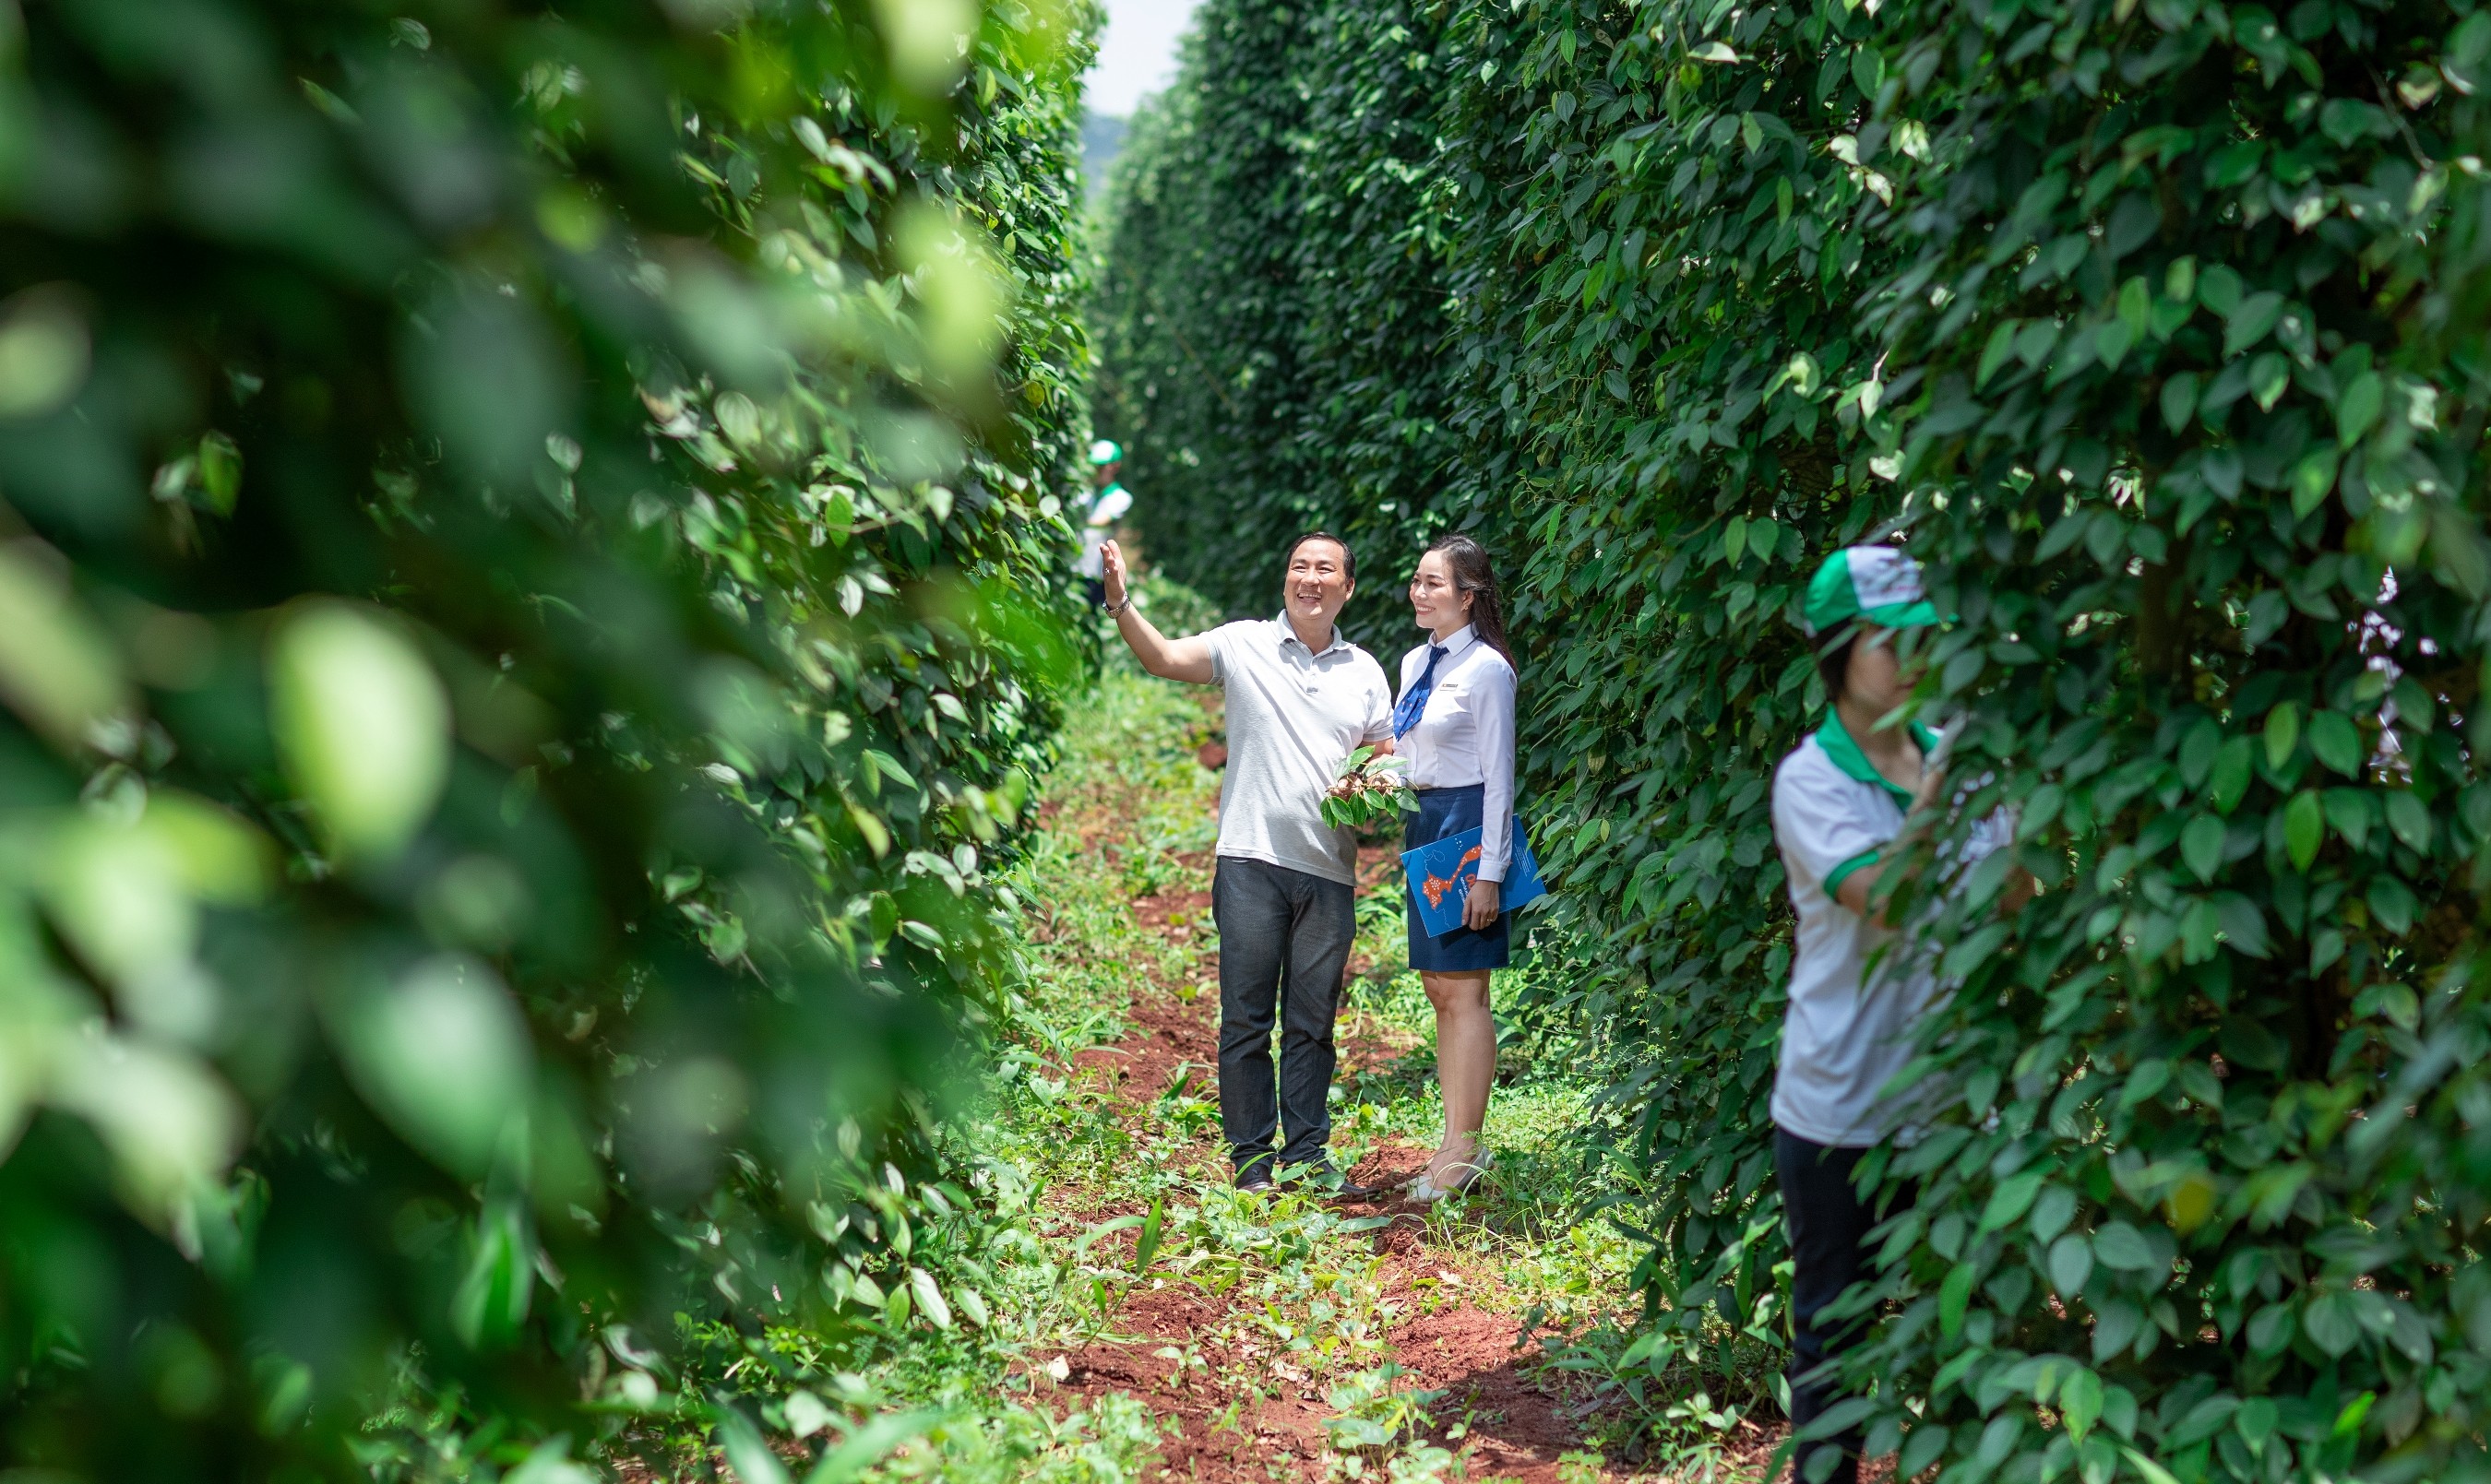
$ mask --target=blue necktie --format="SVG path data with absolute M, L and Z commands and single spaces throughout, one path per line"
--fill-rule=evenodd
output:
M 1426 667 L 1418 681 L 1399 700 L 1392 714 L 1393 737 L 1397 740 L 1406 735 L 1418 725 L 1431 692 L 1433 679 L 1438 663 L 1449 651 L 1444 647 L 1430 645 Z

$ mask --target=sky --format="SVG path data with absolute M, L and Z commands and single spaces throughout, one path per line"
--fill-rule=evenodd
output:
M 1129 117 L 1142 95 L 1159 90 L 1174 78 L 1178 42 L 1193 10 L 1195 0 L 1104 0 L 1109 18 L 1089 81 L 1089 106 L 1094 114 Z

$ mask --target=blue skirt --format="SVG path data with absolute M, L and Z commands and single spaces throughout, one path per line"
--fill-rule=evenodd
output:
M 1511 915 L 1504 915 L 1484 933 L 1461 926 L 1435 938 L 1424 933 L 1415 894 L 1407 883 L 1405 871 L 1405 907 L 1408 922 L 1408 955 L 1411 968 L 1418 971 L 1457 973 L 1507 968 L 1509 962 L 1509 926 Z M 1482 784 L 1418 791 L 1419 812 L 1405 817 L 1405 852 L 1482 825 L 1484 789 Z

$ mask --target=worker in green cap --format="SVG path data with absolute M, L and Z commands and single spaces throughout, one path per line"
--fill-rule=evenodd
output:
M 1940 738 L 1916 721 L 1902 723 L 1921 669 L 1909 635 L 1939 624 L 1917 564 L 1895 547 L 1873 545 L 1839 549 L 1825 560 L 1806 591 L 1802 612 L 1830 705 L 1825 723 L 1781 762 L 1771 799 L 1774 831 L 1796 917 L 1791 976 L 1772 1110 L 1776 1172 L 1793 1260 L 1790 1413 L 1794 1432 L 1802 1431 L 1840 1398 L 1830 1360 L 1858 1340 L 1859 1321 L 1832 1322 L 1821 1313 L 1868 1271 L 1867 1234 L 1888 1212 L 1862 1198 L 1852 1178 L 1862 1154 L 1883 1141 L 1908 1134 L 1913 1096 L 1888 1086 L 1911 1058 L 1914 1028 L 1938 993 L 1933 964 L 1896 940 L 1890 901 L 1875 887 L 1933 821 L 1925 807 L 1944 797 Z M 1862 1438 L 1856 1427 L 1828 1438 L 1802 1440 L 1793 1465 L 1802 1484 L 1856 1484 Z M 1971 839 L 1943 853 L 1942 869 L 1952 875 L 2009 842 L 2012 825 L 2002 812 L 1974 827 Z
M 1104 604 L 1104 547 L 1111 538 L 1117 524 L 1132 508 L 1133 496 L 1118 480 L 1125 452 L 1117 443 L 1102 438 L 1092 445 L 1089 457 L 1094 470 L 1095 491 L 1084 511 L 1081 530 L 1082 550 L 1077 568 L 1084 580 L 1089 601 L 1094 607 Z

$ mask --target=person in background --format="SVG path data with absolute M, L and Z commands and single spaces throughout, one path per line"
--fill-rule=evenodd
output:
M 1491 972 L 1509 963 L 1509 927 L 1500 901 L 1512 855 L 1517 680 L 1503 620 L 1498 587 L 1486 550 L 1467 535 L 1440 538 L 1422 555 L 1409 591 L 1416 621 L 1430 638 L 1405 655 L 1392 727 L 1421 808 L 1405 822 L 1405 851 L 1474 829 L 1481 832 L 1480 864 L 1466 898 L 1461 926 L 1438 938 L 1426 934 L 1414 897 L 1406 902 L 1409 954 L 1436 1014 L 1438 1069 L 1446 1118 L 1440 1147 L 1411 1187 L 1412 1199 L 1430 1204 L 1466 1189 L 1492 1162 L 1480 1144 L 1498 1052 L 1490 996 Z
M 1939 624 L 1916 564 L 1895 547 L 1862 546 L 1836 551 L 1820 566 L 1803 599 L 1803 627 L 1813 642 L 1832 714 L 1776 768 L 1772 798 L 1773 830 L 1797 917 L 1788 999 L 1771 1112 L 1775 1126 L 1774 1156 L 1793 1265 L 1790 1422 L 1801 1431 L 1840 1399 L 1829 1360 L 1858 1341 L 1860 1321 L 1832 1322 L 1822 1312 L 1868 1271 L 1867 1235 L 1889 1212 L 1861 1198 L 1852 1177 L 1864 1151 L 1906 1131 L 1912 1098 L 1887 1086 L 1911 1057 L 1913 1030 L 1939 991 L 1932 963 L 1897 945 L 1890 896 L 1876 889 L 1890 866 L 1908 856 L 1936 820 L 1926 807 L 1943 794 L 1937 736 L 1924 726 L 1891 720 L 1910 704 L 1920 666 L 1901 653 L 1904 635 Z M 1795 1479 L 1809 1484 L 1857 1484 L 1861 1437 L 1858 1428 L 1801 1443 L 1794 1459 Z M 1995 815 L 1981 823 L 1947 869 L 1958 870 L 2007 843 L 2011 824 Z M 1839 1450 L 1832 1466 L 1810 1463 L 1826 1449 Z
M 1231 623 L 1200 634 L 1169 640 L 1133 607 L 1124 554 L 1112 539 L 1101 547 L 1105 608 L 1143 668 L 1157 677 L 1223 687 L 1228 757 L 1222 779 L 1213 897 L 1221 988 L 1218 1087 L 1223 1127 L 1241 1189 L 1268 1189 L 1275 1174 L 1275 1134 L 1285 1129 L 1275 1164 L 1351 1199 L 1374 1194 L 1333 1169 L 1328 1155 L 1336 1006 L 1354 936 L 1355 835 L 1324 822 L 1321 800 L 1351 752 L 1362 744 L 1391 745 L 1392 696 L 1374 657 L 1341 637 L 1334 621 L 1355 590 L 1355 560 L 1342 540 L 1320 531 L 1300 537 L 1285 553 L 1284 609 L 1275 619 Z M 1276 1104 L 1271 1045 L 1276 1009 L 1281 1030 Z
M 1134 496 L 1120 483 L 1119 475 L 1125 454 L 1117 442 L 1101 439 L 1093 444 L 1089 456 L 1094 469 L 1095 491 L 1084 511 L 1081 529 L 1082 550 L 1076 568 L 1085 581 L 1089 601 L 1095 605 L 1104 603 L 1103 553 L 1119 521 L 1131 510 Z

